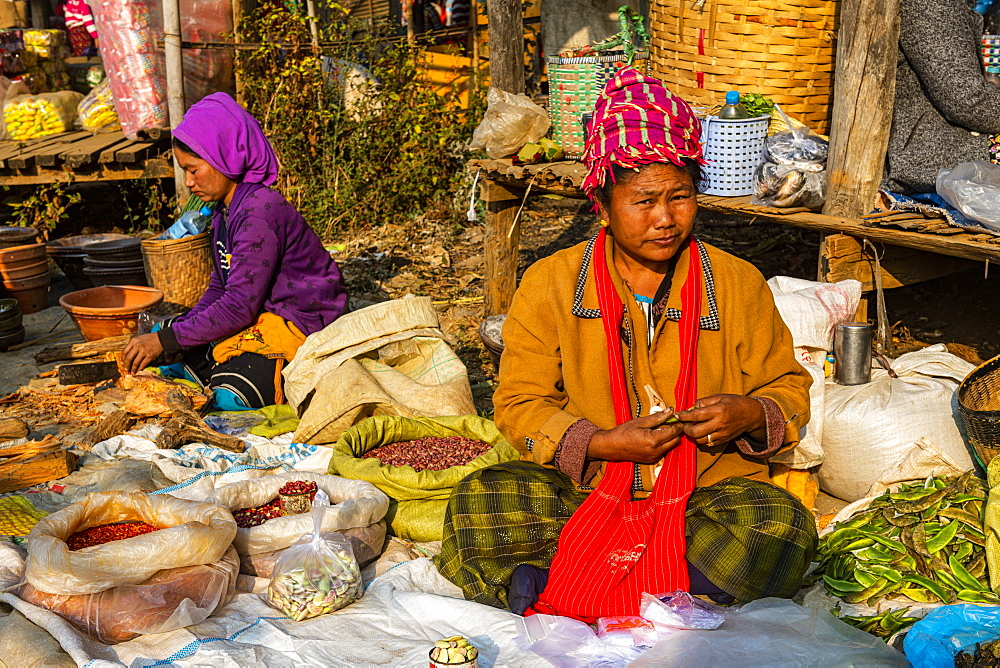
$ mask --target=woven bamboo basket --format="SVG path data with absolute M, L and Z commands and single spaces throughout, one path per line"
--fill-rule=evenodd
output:
M 959 388 L 958 395 L 959 409 L 966 427 L 968 438 L 981 465 L 985 468 L 994 457 L 1000 454 L 1000 355 L 979 366 L 964 379 Z
M 594 112 L 595 105 L 606 84 L 628 60 L 623 51 L 613 51 L 597 55 L 564 57 L 551 55 L 547 60 L 549 87 L 549 114 L 552 127 L 552 138 L 563 150 L 567 158 L 581 158 L 584 152 L 586 137 L 581 115 Z M 647 53 L 643 52 L 637 55 L 633 66 L 642 71 L 646 71 Z
M 213 266 L 211 233 L 207 231 L 197 235 L 176 240 L 144 240 L 141 245 L 144 264 L 149 285 L 164 292 L 164 303 L 177 304 L 190 308 L 200 300 L 208 286 Z
M 695 106 L 711 106 L 722 101 L 726 92 L 734 89 L 744 93 L 759 93 L 769 97 L 791 115 L 821 134 L 827 134 L 832 95 L 838 0 L 707 0 L 700 10 L 692 9 L 689 2 L 654 0 L 650 6 L 651 42 L 651 71 L 674 92 Z

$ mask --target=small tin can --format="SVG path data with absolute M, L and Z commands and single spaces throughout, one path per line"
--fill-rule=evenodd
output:
M 478 668 L 478 651 L 469 640 L 460 636 L 439 640 L 429 652 L 429 668 Z M 465 654 L 471 654 L 471 658 L 465 658 Z M 453 659 L 461 659 L 460 663 L 453 661 Z M 456 655 L 449 655 L 453 652 L 457 652 Z
M 834 378 L 837 383 L 843 385 L 857 385 L 869 383 L 871 379 L 872 355 L 872 341 L 873 333 L 871 324 L 858 322 L 836 324 L 834 342 L 834 351 L 836 362 L 834 370 Z
M 282 502 L 282 510 L 284 516 L 308 513 L 311 509 L 310 492 L 308 492 L 293 494 L 280 494 Z
M 478 658 L 471 659 L 459 664 L 453 663 L 446 664 L 435 661 L 430 655 L 433 651 L 432 649 L 429 655 L 429 668 L 478 668 Z

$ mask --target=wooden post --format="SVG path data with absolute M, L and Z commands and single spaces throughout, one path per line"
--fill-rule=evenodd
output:
M 485 299 L 486 315 L 495 315 L 507 312 L 516 289 L 519 252 L 520 225 L 515 219 L 525 192 L 521 189 L 494 182 L 484 177 L 481 192 L 487 207 L 485 231 Z M 491 86 L 515 94 L 524 93 L 523 23 L 520 0 L 490 0 L 488 7 L 489 65 Z
M 515 94 L 523 93 L 525 84 L 524 75 L 524 48 L 523 21 L 520 0 L 491 0 L 488 7 L 489 65 L 491 86 Z
M 166 72 L 168 111 L 172 129 L 182 122 L 185 109 L 185 104 L 179 4 L 179 0 L 165 0 L 163 4 L 164 32 L 164 44 Z M 178 208 L 183 207 L 191 194 L 185 184 L 185 174 L 174 156 L 175 188 Z
M 844 0 L 841 5 L 836 62 L 830 148 L 827 169 L 829 182 L 823 214 L 858 218 L 871 211 L 882 178 L 892 116 L 898 48 L 900 0 Z
M 484 239 L 485 243 L 485 307 L 487 316 L 506 313 L 516 292 L 519 254 L 520 222 L 515 219 L 525 193 L 524 189 L 513 187 L 484 178 L 481 188 L 481 197 L 486 202 L 487 210 Z
M 48 29 L 50 8 L 49 3 L 44 0 L 30 0 L 30 9 L 32 28 L 37 29 Z

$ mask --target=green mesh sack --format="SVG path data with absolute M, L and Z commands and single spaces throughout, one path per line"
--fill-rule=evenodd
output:
M 343 433 L 335 445 L 328 469 L 330 474 L 373 483 L 394 501 L 387 519 L 391 532 L 403 538 L 421 541 L 441 540 L 444 512 L 452 490 L 457 483 L 472 472 L 496 464 L 519 459 L 519 453 L 509 445 L 491 420 L 473 416 L 407 418 L 396 416 L 376 416 L 367 419 Z M 423 437 L 461 437 L 480 440 L 494 447 L 465 465 L 441 470 L 417 471 L 410 466 L 383 465 L 377 458 L 361 459 L 362 455 L 379 446 Z

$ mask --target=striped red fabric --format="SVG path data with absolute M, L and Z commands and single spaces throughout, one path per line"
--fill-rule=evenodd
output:
M 679 445 L 667 454 L 650 498 L 632 501 L 633 464 L 629 462 L 609 462 L 603 480 L 572 516 L 561 533 L 549 577 L 548 584 L 530 613 L 557 614 L 591 622 L 602 616 L 638 614 L 641 594 L 688 590 L 689 584 L 686 557 L 685 514 L 696 480 L 696 445 L 685 436 Z M 601 229 L 594 251 L 594 273 L 600 309 L 607 341 L 610 382 L 618 424 L 631 420 L 631 409 L 627 391 L 620 330 L 625 308 L 610 278 L 605 255 L 606 231 Z M 687 407 L 695 403 L 697 392 L 697 354 L 702 296 L 702 273 L 696 241 L 692 238 L 689 243 L 689 271 L 682 292 L 682 314 L 680 322 L 680 373 L 674 389 L 675 405 Z

